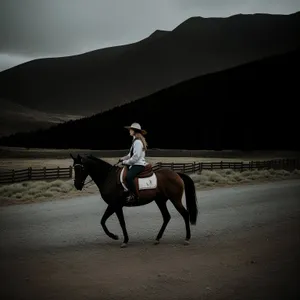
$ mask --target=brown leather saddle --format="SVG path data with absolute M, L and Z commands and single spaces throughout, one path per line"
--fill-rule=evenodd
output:
M 143 171 L 136 176 L 134 180 L 135 185 L 137 194 L 139 195 L 140 190 L 139 189 L 138 179 L 141 178 L 148 178 L 152 176 L 153 176 L 154 172 L 153 169 L 152 164 L 147 164 L 145 167 L 144 171 Z M 123 183 L 126 187 L 127 189 L 126 178 L 128 170 L 128 166 L 123 166 L 125 167 L 120 167 L 120 169 L 118 172 L 118 183 L 122 184 L 121 183 L 120 178 L 122 170 L 124 170 L 122 176 L 122 181 Z

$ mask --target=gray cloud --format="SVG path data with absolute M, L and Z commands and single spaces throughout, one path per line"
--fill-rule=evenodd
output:
M 239 13 L 249 14 L 254 13 L 260 13 L 287 14 L 295 12 L 300 9 L 300 4 L 299 0 L 283 0 L 285 1 L 277 0 L 243 0 L 245 1 L 237 0 L 177 0 L 176 2 L 178 7 L 183 10 L 198 10 L 198 14 L 201 9 L 203 17 L 210 17 L 219 16 L 221 17 Z
M 134 42 L 144 38 L 157 29 L 171 30 L 189 17 L 194 16 L 212 17 L 217 16 L 225 17 L 233 14 L 262 12 L 287 14 L 300 10 L 300 1 L 296 0 L 254 0 L 250 1 L 224 0 L 97 0 L 21 0 L 0 0 L 0 71 L 8 67 L 33 58 L 76 54 L 100 48 Z

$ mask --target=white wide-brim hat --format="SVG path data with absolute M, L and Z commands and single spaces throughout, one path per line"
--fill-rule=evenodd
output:
M 126 129 L 132 129 L 136 130 L 140 132 L 144 135 L 148 133 L 143 129 L 142 129 L 140 124 L 138 123 L 132 123 L 131 126 L 125 126 Z

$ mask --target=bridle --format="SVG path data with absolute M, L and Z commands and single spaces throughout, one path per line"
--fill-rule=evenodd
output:
M 84 169 L 84 168 L 83 164 L 77 163 L 75 164 L 74 165 L 74 170 L 75 168 L 76 167 L 80 167 L 81 169 L 81 173 Z M 89 183 L 93 181 L 93 179 L 89 180 L 89 181 L 85 183 L 84 181 L 81 182 L 82 186 L 83 187 L 84 187 Z M 112 169 L 119 165 L 121 163 L 119 162 L 118 162 L 112 166 L 111 169 Z M 74 177 L 74 181 L 75 183 L 75 179 Z
M 75 164 L 74 165 L 74 170 L 76 166 L 77 167 L 80 167 L 81 169 L 81 173 L 84 169 L 84 168 L 83 164 L 77 164 L 79 163 Z M 91 179 L 91 180 L 85 183 L 84 181 L 86 180 L 82 181 L 81 180 L 82 186 L 83 187 L 87 185 L 87 184 L 93 181 L 93 179 Z M 74 177 L 74 181 L 75 183 L 75 179 Z

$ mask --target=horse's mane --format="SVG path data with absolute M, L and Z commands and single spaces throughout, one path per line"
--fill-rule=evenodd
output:
M 88 157 L 87 158 L 93 161 L 102 165 L 105 164 L 111 166 L 112 166 L 111 164 L 101 159 L 96 157 L 91 154 L 86 156 Z
M 85 154 L 82 158 L 82 162 L 87 171 L 97 185 L 107 177 L 110 172 L 114 167 L 114 166 L 107 162 L 101 159 L 89 154 Z
M 91 154 L 90 154 L 86 156 L 88 157 L 86 158 L 94 160 L 95 161 L 102 161 L 102 160 L 96 157 Z

